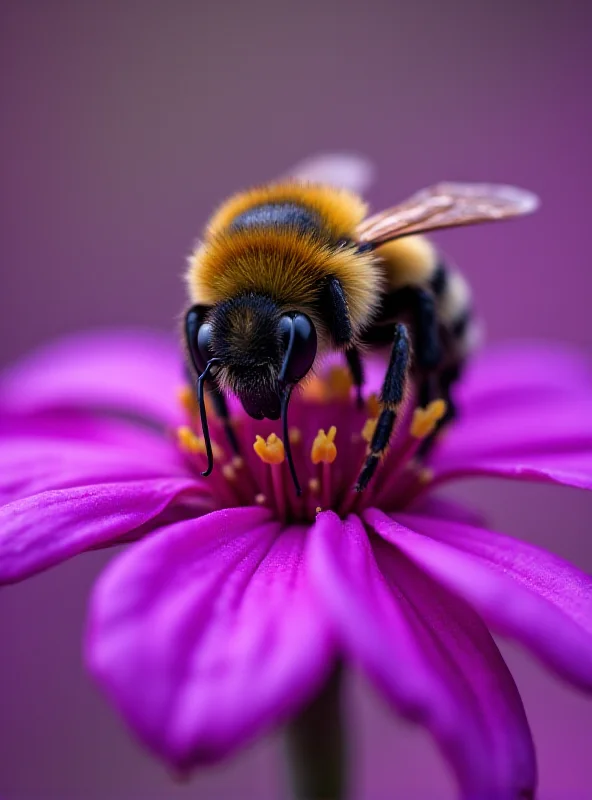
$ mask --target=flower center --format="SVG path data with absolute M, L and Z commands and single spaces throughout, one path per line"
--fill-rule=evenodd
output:
M 400 509 L 424 489 L 431 478 L 422 446 L 435 432 L 446 411 L 446 402 L 438 399 L 425 408 L 415 408 L 412 386 L 400 411 L 390 446 L 370 484 L 362 493 L 355 492 L 354 487 L 365 460 L 382 408 L 377 394 L 369 391 L 362 408 L 357 405 L 348 371 L 339 365 L 330 364 L 293 394 L 290 410 L 290 445 L 303 493 L 297 496 L 290 476 L 278 422 L 252 420 L 238 403 L 230 398 L 231 426 L 241 455 L 233 453 L 224 426 L 208 402 L 208 413 L 215 467 L 208 480 L 217 507 L 258 504 L 270 507 L 280 519 L 292 521 L 311 521 L 319 511 L 331 509 L 342 515 L 375 504 L 387 510 Z M 200 429 L 197 405 L 192 387 L 186 386 L 179 391 L 179 399 L 185 411 L 187 423 L 177 429 L 177 442 L 184 457 L 197 473 L 206 468 L 206 446 Z

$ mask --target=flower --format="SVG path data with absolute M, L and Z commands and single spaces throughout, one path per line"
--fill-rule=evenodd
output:
M 534 345 L 498 348 L 471 364 L 457 392 L 459 416 L 423 459 L 420 446 L 445 409 L 438 403 L 418 413 L 410 393 L 390 450 L 366 493 L 352 491 L 378 409 L 377 399 L 383 364 L 370 361 L 364 409 L 356 408 L 344 370 L 333 360 L 292 400 L 290 441 L 305 494 L 297 499 L 290 481 L 276 423 L 253 421 L 233 405 L 233 424 L 242 449 L 239 457 L 228 452 L 222 427 L 209 414 L 216 453 L 216 471 L 206 480 L 199 475 L 205 461 L 191 390 L 181 385 L 178 347 L 155 334 L 86 335 L 52 346 L 9 370 L 1 380 L 0 581 L 15 582 L 87 550 L 137 540 L 105 570 L 93 592 L 86 642 L 86 661 L 102 687 L 141 739 L 166 761 L 183 768 L 222 757 L 257 734 L 289 718 L 322 687 L 339 659 L 349 659 L 363 668 L 398 713 L 427 727 L 455 771 L 463 796 L 473 798 L 532 798 L 536 781 L 534 748 L 519 693 L 487 627 L 519 640 L 554 671 L 583 690 L 592 690 L 592 578 L 552 554 L 483 527 L 472 513 L 435 497 L 434 488 L 463 475 L 488 475 L 592 488 L 592 381 L 580 358 L 559 348 Z

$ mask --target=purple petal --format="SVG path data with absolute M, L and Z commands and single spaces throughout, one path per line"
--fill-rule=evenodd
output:
M 7 370 L 0 380 L 0 407 L 6 412 L 19 414 L 61 409 L 98 408 L 151 418 L 163 425 L 178 425 L 182 414 L 174 391 L 183 383 L 181 348 L 167 337 L 147 332 L 106 332 L 80 334 L 48 346 Z
M 316 588 L 350 656 L 358 660 L 403 715 L 427 726 L 455 770 L 465 798 L 500 800 L 533 797 L 536 773 L 533 745 L 519 694 L 508 670 L 487 629 L 471 608 L 426 576 L 402 554 L 378 539 L 372 546 L 359 519 L 353 516 L 344 524 L 333 513 L 320 514 L 311 535 L 311 566 Z
M 422 569 L 447 588 L 469 602 L 492 627 L 521 641 L 558 673 L 587 691 L 592 691 L 592 578 L 554 555 L 518 540 L 491 531 L 462 524 L 396 513 L 392 519 L 373 509 L 365 515 L 368 521 L 380 535 L 400 549 Z
M 589 393 L 592 386 L 592 372 L 589 364 L 577 351 L 556 344 L 530 343 L 515 342 L 490 348 L 485 350 L 470 362 L 457 390 L 457 399 L 462 410 L 471 414 L 487 414 L 495 407 L 525 404 L 570 396 L 580 392 Z
M 484 518 L 482 513 L 470 507 L 455 502 L 446 498 L 440 497 L 433 493 L 420 495 L 406 510 L 414 515 L 426 516 L 430 518 L 439 518 L 452 521 L 475 525 L 482 528 L 484 524 Z
M 304 562 L 307 527 L 290 527 L 283 530 L 265 509 L 243 508 L 215 512 L 201 519 L 176 524 L 134 546 L 110 566 L 97 585 L 92 602 L 86 654 L 92 671 L 141 738 L 162 757 L 181 768 L 218 758 L 290 715 L 318 688 L 332 664 L 332 649 L 324 621 L 310 593 Z
M 0 454 L 0 504 L 49 490 L 96 484 L 148 478 L 179 477 L 187 476 L 187 472 L 172 447 L 158 446 L 151 441 L 149 448 L 139 436 L 135 443 L 143 443 L 137 450 L 95 442 L 91 444 L 74 440 L 26 437 L 16 437 L 4 441 Z M 207 485 L 203 480 L 203 490 L 207 493 Z
M 9 503 L 0 508 L 0 584 L 18 581 L 87 550 L 118 543 L 124 536 L 158 517 L 174 502 L 184 496 L 196 513 L 203 513 L 209 506 L 199 495 L 195 496 L 195 481 L 183 478 L 168 478 L 106 484 L 49 491 Z
M 573 398 L 533 405 L 510 405 L 490 411 L 486 416 L 466 414 L 460 417 L 438 447 L 434 459 L 434 464 L 444 464 L 460 460 L 479 459 L 486 457 L 558 452 L 568 453 L 586 450 L 592 453 L 592 390 L 586 398 Z
M 439 458 L 434 462 L 434 478 L 439 482 L 471 476 L 489 476 L 526 481 L 552 483 L 588 490 L 592 489 L 592 453 L 583 452 L 570 454 L 552 453 L 545 455 L 538 454 L 507 457 L 477 458 L 445 462 Z

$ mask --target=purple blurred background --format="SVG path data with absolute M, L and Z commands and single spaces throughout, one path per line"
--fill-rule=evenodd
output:
M 491 340 L 523 336 L 561 339 L 592 351 L 589 223 L 592 125 L 591 5 L 580 0 L 441 0 L 280 3 L 270 0 L 245 3 L 145 0 L 3 0 L 0 39 L 0 83 L 3 123 L 0 131 L 2 307 L 0 318 L 0 362 L 4 363 L 61 334 L 91 326 L 142 324 L 171 330 L 183 303 L 183 261 L 212 207 L 233 190 L 275 176 L 306 154 L 335 149 L 370 154 L 381 176 L 370 200 L 377 209 L 439 179 L 507 181 L 533 189 L 543 197 L 542 212 L 521 222 L 441 234 L 438 241 L 462 266 L 472 282 Z M 281 752 L 276 738 L 262 743 L 233 761 L 198 775 L 189 786 L 177 786 L 130 738 L 87 680 L 79 660 L 85 601 L 95 575 L 110 556 L 96 553 L 0 594 L 0 794 L 11 800 L 37 798 L 182 798 L 270 800 L 281 796 Z M 592 703 L 549 677 L 517 648 L 502 645 L 523 695 L 539 751 L 542 799 L 581 800 L 592 797 Z M 425 735 L 391 717 L 361 681 L 352 684 L 352 719 L 358 744 L 355 800 L 452 798 L 455 794 L 447 771 Z M 471 481 L 455 492 L 488 508 L 495 527 L 536 541 L 592 571 L 592 498 L 569 491 Z

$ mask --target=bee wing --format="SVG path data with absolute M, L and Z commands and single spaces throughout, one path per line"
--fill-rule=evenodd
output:
M 359 225 L 357 233 L 359 242 L 378 245 L 405 235 L 426 232 L 437 229 L 511 218 L 533 212 L 540 205 L 537 196 L 525 190 L 507 185 L 458 183 L 445 182 L 422 190 L 403 203 L 367 218 Z
M 300 182 L 306 182 L 331 185 L 337 188 L 343 188 L 361 194 L 367 191 L 373 181 L 375 172 L 374 167 L 368 159 L 352 154 L 336 154 L 322 154 L 305 159 L 294 166 L 284 177 L 295 179 Z

